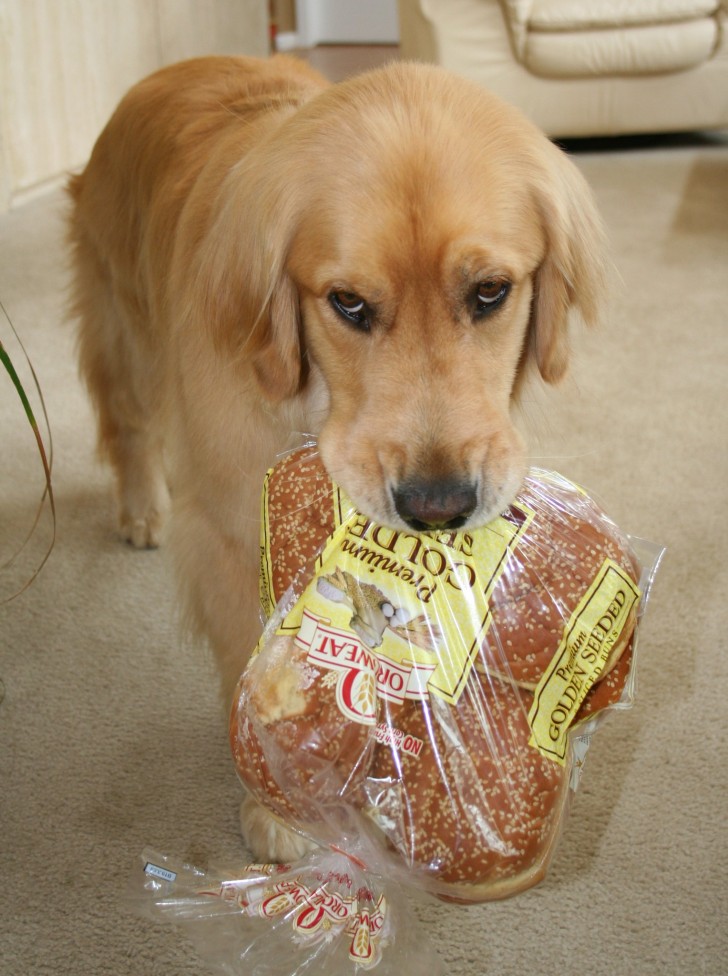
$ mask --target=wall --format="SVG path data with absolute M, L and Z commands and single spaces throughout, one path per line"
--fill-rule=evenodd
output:
M 281 51 L 330 44 L 340 45 L 395 44 L 399 42 L 399 28 L 397 0 L 301 0 L 271 0 L 271 8 L 276 27 L 276 48 Z
M 210 53 L 267 55 L 269 45 L 267 0 L 0 0 L 0 213 L 63 178 L 65 173 L 85 163 L 96 137 L 123 93 L 136 81 L 162 65 L 191 56 Z
M 328 43 L 341 44 L 397 43 L 399 35 L 397 0 L 299 0 L 295 0 L 298 41 L 305 47 Z
M 271 0 L 271 10 L 279 33 L 292 34 L 296 31 L 296 26 L 295 0 Z

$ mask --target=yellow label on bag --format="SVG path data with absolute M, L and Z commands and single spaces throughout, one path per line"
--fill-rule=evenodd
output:
M 492 621 L 488 599 L 512 551 L 534 514 L 519 502 L 484 528 L 471 532 L 443 531 L 418 534 L 385 527 L 356 512 L 337 526 L 320 556 L 317 574 L 284 620 L 278 632 L 293 634 L 311 661 L 338 674 L 337 701 L 342 711 L 354 720 L 367 724 L 375 719 L 369 680 L 353 680 L 351 671 L 369 671 L 378 696 L 394 701 L 425 699 L 432 693 L 454 704 L 462 692 L 481 643 Z M 334 502 L 337 512 L 351 511 L 348 501 L 337 488 L 340 498 Z
M 270 491 L 271 479 L 276 473 L 276 469 L 272 468 L 266 474 L 261 495 L 261 524 L 260 541 L 259 596 L 261 609 L 266 619 L 270 618 L 275 610 L 276 600 L 274 581 L 274 569 L 271 556 L 271 541 L 274 535 L 272 529 L 276 515 L 270 511 Z M 331 524 L 333 531 L 356 512 L 354 504 L 332 485 L 325 493 L 325 500 L 328 507 L 328 520 L 325 524 Z M 321 501 L 321 499 L 307 495 L 304 506 Z M 287 512 L 289 518 L 295 513 Z M 281 598 L 279 592 L 276 597 Z M 320 525 L 316 531 L 320 531 Z
M 544 755 L 563 765 L 565 761 L 568 730 L 586 695 L 599 678 L 612 650 L 625 628 L 640 597 L 640 591 L 629 577 L 614 560 L 607 559 L 566 625 L 563 638 L 548 668 L 544 673 L 534 693 L 534 701 L 528 718 L 533 733 L 529 741 Z

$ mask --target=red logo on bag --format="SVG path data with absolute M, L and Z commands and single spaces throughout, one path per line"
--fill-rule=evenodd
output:
M 343 714 L 360 724 L 376 724 L 376 696 L 401 704 L 406 699 L 423 700 L 428 698 L 427 682 L 437 667 L 437 663 L 427 664 L 407 661 L 399 663 L 383 654 L 376 653 L 367 648 L 352 633 L 333 627 L 330 622 L 305 610 L 296 640 L 297 644 L 307 651 L 307 660 L 339 675 L 330 682 L 336 684 L 336 702 Z

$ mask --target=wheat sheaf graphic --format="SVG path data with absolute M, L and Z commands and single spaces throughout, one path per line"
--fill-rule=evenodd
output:
M 432 653 L 436 652 L 443 635 L 438 625 L 430 620 L 426 614 L 411 616 L 406 608 L 396 606 L 389 596 L 374 584 L 362 582 L 351 574 L 337 566 L 333 572 L 320 577 L 317 583 L 317 590 L 323 597 L 333 602 L 346 604 L 352 611 L 350 626 L 366 646 L 373 649 L 381 645 L 385 630 L 389 629 L 400 638 L 415 646 Z

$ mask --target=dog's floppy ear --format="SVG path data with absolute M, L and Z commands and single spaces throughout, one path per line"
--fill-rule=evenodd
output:
M 271 284 L 269 294 L 259 301 L 254 293 L 250 297 L 252 316 L 259 309 L 247 342 L 241 352 L 250 360 L 257 381 L 264 396 L 274 404 L 298 394 L 305 382 L 303 346 L 297 289 L 285 271 L 278 271 Z
M 599 318 L 604 298 L 606 248 L 603 227 L 587 183 L 576 167 L 562 151 L 551 144 L 533 188 L 546 240 L 546 253 L 536 275 L 530 327 L 529 352 L 545 382 L 557 383 L 566 372 L 569 359 L 568 319 L 572 309 L 577 311 L 587 325 L 595 324 Z
M 305 380 L 298 296 L 295 286 L 287 275 L 281 274 L 274 286 L 273 292 L 266 306 L 262 323 L 254 335 L 250 353 L 254 372 L 263 393 L 271 401 L 278 402 L 294 395 L 300 390 Z
M 185 283 L 192 303 L 197 305 L 195 316 L 209 330 L 218 353 L 230 360 L 232 365 L 250 366 L 264 397 L 274 404 L 298 394 L 305 382 L 303 341 L 297 289 L 285 270 L 286 258 L 298 220 L 296 195 L 277 178 L 274 167 L 259 166 L 248 171 L 240 165 L 232 171 L 224 182 L 213 218 L 199 243 L 195 281 Z

